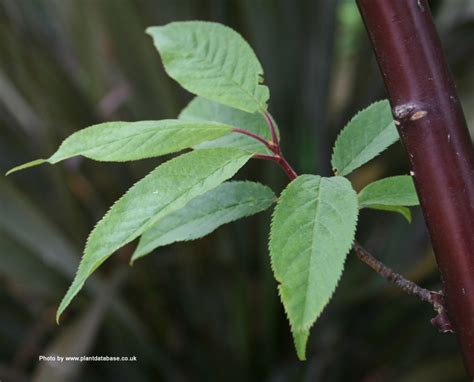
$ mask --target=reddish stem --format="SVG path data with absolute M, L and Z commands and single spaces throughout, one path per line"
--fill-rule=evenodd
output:
M 289 178 L 290 180 L 294 180 L 298 175 L 284 157 L 282 157 L 278 155 L 270 155 L 256 154 L 251 158 L 256 159 L 260 159 L 272 161 L 277 163 L 282 169 Z
M 275 146 L 279 148 L 280 147 L 279 142 L 278 135 L 277 137 L 276 129 L 274 125 L 273 119 L 269 112 L 265 110 L 264 114 L 263 114 L 271 133 L 272 138 L 272 142 L 276 145 Z
M 270 151 L 274 152 L 274 146 L 268 141 L 256 134 L 244 129 L 238 128 L 233 128 L 232 131 L 238 133 L 248 136 L 258 141 L 267 147 Z
M 295 171 L 283 156 L 279 157 L 278 163 L 285 173 L 286 173 L 290 180 L 292 180 L 296 179 L 298 175 L 297 174 Z
M 264 116 L 270 130 L 272 137 L 272 141 L 268 141 L 256 134 L 244 129 L 239 128 L 235 128 L 231 131 L 246 135 L 260 142 L 266 146 L 273 154 L 273 155 L 256 154 L 252 157 L 255 159 L 261 159 L 270 160 L 278 163 L 283 170 L 291 180 L 295 179 L 297 176 L 297 174 L 288 162 L 283 156 L 279 140 L 278 139 L 272 117 L 268 112 L 264 112 Z
M 280 160 L 280 158 L 276 156 L 272 155 L 256 154 L 255 154 L 251 157 L 254 159 L 260 159 L 267 160 L 271 161 L 276 162 L 278 163 Z

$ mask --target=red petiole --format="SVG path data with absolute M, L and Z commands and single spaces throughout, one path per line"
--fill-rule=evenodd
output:
M 276 131 L 272 116 L 268 112 L 264 112 L 263 115 L 266 121 L 270 131 L 272 138 L 271 142 L 256 134 L 244 129 L 238 128 L 234 128 L 233 131 L 250 137 L 258 141 L 267 147 L 269 151 L 271 151 L 273 155 L 256 154 L 252 157 L 255 159 L 260 159 L 269 160 L 278 163 L 279 165 L 291 180 L 295 179 L 298 175 L 291 166 L 283 155 L 278 137 Z

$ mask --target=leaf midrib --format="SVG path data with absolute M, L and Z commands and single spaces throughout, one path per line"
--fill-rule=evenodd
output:
M 224 213 L 238 206 L 244 206 L 246 207 L 252 205 L 257 205 L 261 203 L 265 203 L 270 202 L 274 200 L 273 198 L 269 199 L 259 199 L 253 198 L 253 199 L 245 202 L 237 203 L 231 205 L 225 208 L 220 209 L 199 217 L 199 218 L 195 219 L 177 227 L 176 227 L 169 231 L 167 231 L 162 235 L 156 239 L 156 240 L 164 236 L 172 233 L 179 229 L 181 229 L 190 225 L 193 225 L 200 221 L 201 221 L 219 213 Z M 150 230 L 154 229 L 150 226 Z M 242 215 L 245 217 L 246 215 Z M 150 241 L 151 243 L 154 241 Z M 145 235 L 147 231 L 146 230 Z
M 216 173 L 221 172 L 232 162 L 241 160 L 246 156 L 243 156 L 238 158 L 230 159 L 223 165 L 205 178 L 203 178 L 196 183 L 195 183 L 179 196 L 169 202 L 168 206 L 174 203 L 178 200 L 183 198 L 185 195 L 189 194 L 191 190 L 204 183 L 208 179 L 213 177 Z M 145 222 L 140 228 L 136 229 L 134 233 L 128 237 L 128 238 L 125 242 L 127 243 L 134 239 L 151 227 L 166 216 L 178 210 L 184 206 L 172 209 L 171 211 L 160 217 L 155 220 L 153 216 Z M 165 208 L 159 211 L 162 211 L 167 208 Z M 160 213 L 157 212 L 154 216 Z M 115 251 L 119 248 L 117 248 L 113 251 Z M 214 188 L 218 186 L 217 184 Z
M 80 155 L 87 156 L 86 154 L 123 141 L 129 141 L 137 137 L 148 135 L 154 136 L 165 130 L 171 134 L 175 134 L 181 130 L 185 129 L 202 130 L 206 130 L 206 129 L 219 131 L 219 129 L 231 131 L 233 127 L 229 125 L 221 124 L 217 125 L 216 123 L 215 127 L 210 128 L 206 127 L 199 127 L 195 126 L 191 127 L 182 127 L 177 126 L 167 127 L 161 127 L 156 131 L 138 132 L 134 134 L 101 144 L 95 144 L 94 146 L 84 150 L 80 150 L 80 153 L 77 153 L 74 149 L 75 154 L 68 154 L 65 156 L 59 156 L 59 159 L 55 157 L 55 153 L 47 160 L 53 164 L 72 156 Z M 150 128 L 151 130 L 156 128 Z M 60 147 L 58 151 L 62 148 Z
M 264 112 L 265 109 L 258 99 L 251 92 L 246 89 L 240 84 L 233 79 L 235 78 L 230 77 L 230 81 L 238 88 L 243 92 L 249 96 L 257 105 L 260 112 Z M 210 66 L 214 69 L 216 68 L 219 73 L 223 77 L 227 79 L 228 78 L 223 68 L 211 62 Z M 196 48 L 197 53 L 193 56 L 198 60 L 196 61 L 201 61 L 208 65 L 209 62 L 205 54 L 203 58 Z M 265 86 L 257 82 L 255 86 L 255 92 L 259 86 Z M 181 45 L 186 47 L 186 42 L 179 41 Z M 256 74 L 263 76 L 263 69 L 261 72 Z M 227 55 L 227 49 L 226 52 Z M 181 58 L 184 59 L 186 58 Z M 247 69 L 248 71 L 248 66 Z
M 379 133 L 368 142 L 366 142 L 365 146 L 357 153 L 355 157 L 353 155 L 351 160 L 343 166 L 343 168 L 338 171 L 337 170 L 337 175 L 344 176 L 340 174 L 345 174 L 346 169 L 349 167 L 359 159 L 361 155 L 367 148 L 370 145 L 377 139 L 378 139 L 380 135 L 384 132 L 392 125 L 393 121 L 392 121 L 384 127 Z M 365 133 L 365 128 L 364 131 Z
M 308 303 L 308 291 L 311 278 L 313 275 L 313 263 L 315 255 L 315 246 L 314 244 L 316 241 L 318 223 L 318 218 L 320 211 L 321 202 L 322 186 L 323 180 L 322 177 L 319 181 L 318 190 L 317 196 L 315 200 L 316 204 L 314 224 L 312 235 L 311 248 L 311 252 L 308 275 L 306 282 L 307 287 L 305 288 L 304 307 L 301 326 L 302 326 L 302 329 L 307 329 L 305 326 L 308 306 L 307 301 Z

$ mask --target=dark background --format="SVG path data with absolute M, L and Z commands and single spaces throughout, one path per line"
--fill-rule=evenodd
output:
M 0 179 L 0 378 L 1 382 L 40 381 L 358 381 L 437 382 L 465 380 L 454 336 L 438 334 L 428 321 L 435 315 L 430 306 L 393 288 L 350 254 L 343 277 L 332 301 L 312 330 L 306 363 L 298 361 L 269 264 L 267 241 L 270 211 L 221 228 L 203 240 L 165 247 L 128 268 L 132 245 L 122 250 L 103 265 L 68 309 L 59 327 L 54 322 L 55 309 L 72 279 L 88 232 L 117 198 L 163 159 L 153 159 L 124 164 L 102 163 L 76 158 L 54 166 L 47 165 Z M 141 120 L 174 118 L 192 97 L 166 76 L 145 28 L 177 20 L 199 19 L 219 21 L 239 31 L 254 48 L 263 65 L 271 94 L 270 110 L 280 125 L 285 153 L 298 172 L 329 175 L 331 147 L 338 132 L 356 111 L 386 95 L 354 1 L 312 0 L 0 0 L 0 172 L 26 161 L 49 156 L 64 138 L 76 130 L 106 120 Z M 420 209 L 414 209 L 414 221 L 410 226 L 399 216 L 381 212 L 361 212 L 358 237 L 379 259 L 426 287 L 439 290 L 439 279 Z M 430 1 L 445 50 L 456 81 L 470 126 L 474 127 L 474 0 L 468 0 Z M 400 143 L 350 176 L 357 189 L 378 178 L 409 172 Z M 237 175 L 267 183 L 278 193 L 287 181 L 274 164 L 254 161 Z M 136 356 L 139 362 L 38 362 L 38 355 L 78 355 Z

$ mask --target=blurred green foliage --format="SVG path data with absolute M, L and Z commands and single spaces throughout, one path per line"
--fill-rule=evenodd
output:
M 308 362 L 297 361 L 288 327 L 273 281 L 266 247 L 269 212 L 222 228 L 203 240 L 164 247 L 129 268 L 128 262 L 134 246 L 125 247 L 93 276 L 59 327 L 54 322 L 55 309 L 73 276 L 88 232 L 105 211 L 127 188 L 162 161 L 155 159 L 123 164 L 105 164 L 74 158 L 57 167 L 45 166 L 0 180 L 0 380 L 10 381 L 316 381 L 463 381 L 464 374 L 454 336 L 438 334 L 428 321 L 435 313 L 414 298 L 402 295 L 351 257 L 334 299 L 313 330 L 308 349 Z M 2 0 L 0 7 L 0 167 L 2 171 L 35 158 L 49 156 L 63 139 L 75 130 L 103 121 L 175 118 L 191 97 L 166 76 L 149 37 L 144 34 L 146 27 L 176 20 L 201 19 L 222 22 L 239 31 L 253 46 L 262 63 L 272 96 L 269 108 L 279 123 L 285 151 L 298 172 L 329 174 L 330 149 L 339 130 L 357 110 L 384 96 L 383 85 L 353 0 Z M 362 212 L 359 239 L 381 259 L 424 286 L 435 289 L 441 287 L 421 214 L 417 210 L 410 226 L 401 217 L 373 211 Z M 474 127 L 474 4 L 472 0 L 431 1 L 444 47 L 464 104 L 469 125 Z M 376 178 L 408 172 L 401 145 L 397 146 L 356 172 L 351 179 L 358 189 Z M 70 363 L 38 362 L 38 355 L 78 355 L 137 356 L 138 362 L 99 362 Z M 254 162 L 245 172 L 246 178 L 268 182 L 278 193 L 287 180 L 271 163 Z

